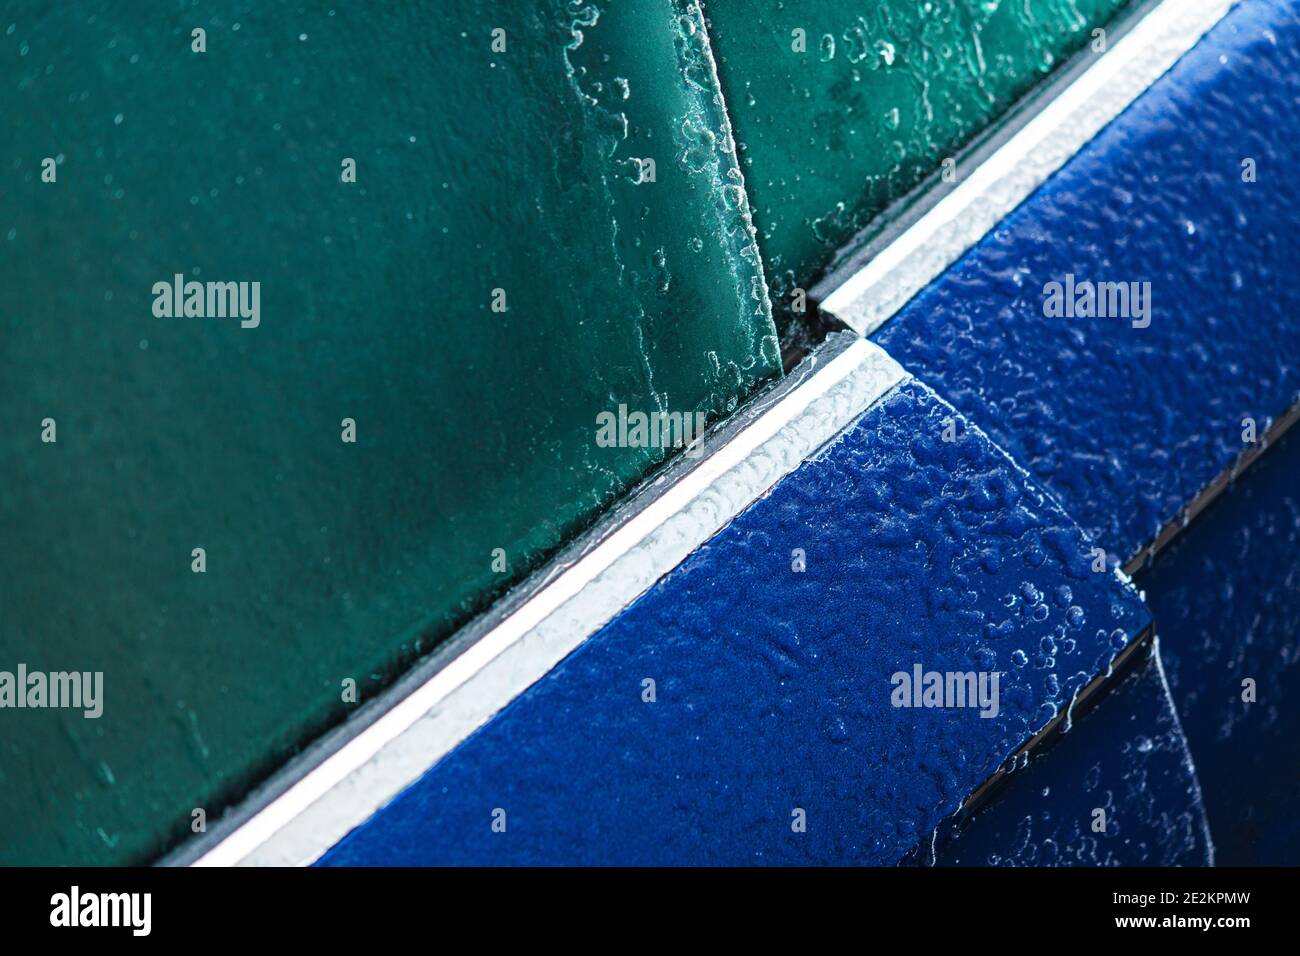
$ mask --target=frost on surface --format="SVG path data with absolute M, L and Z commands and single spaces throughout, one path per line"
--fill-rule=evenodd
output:
M 689 405 L 712 415 L 733 410 L 755 380 L 774 374 L 779 358 L 749 208 L 698 5 L 677 0 L 644 0 L 619 6 L 570 5 L 572 40 L 565 46 L 566 67 L 582 110 L 585 145 L 601 153 L 601 164 L 589 171 L 594 197 L 609 220 L 607 251 L 621 284 L 610 288 L 610 306 L 634 329 L 655 408 L 678 411 L 704 380 L 708 394 Z
M 1283 176 L 1265 192 L 1241 181 L 1241 157 L 1270 153 L 1288 163 L 1300 162 L 1300 102 L 1294 94 L 1300 74 L 1300 32 L 1289 3 L 1240 4 L 1142 96 L 960 259 L 920 292 L 872 337 L 896 359 L 932 384 L 1047 486 L 1092 537 L 1122 564 L 1139 554 L 1220 474 L 1230 470 L 1243 452 L 1243 419 L 1251 418 L 1262 432 L 1299 397 L 1300 285 L 1279 281 L 1294 271 L 1300 181 Z M 1044 285 L 1069 274 L 1100 279 L 1137 279 L 1158 290 L 1150 327 L 1103 319 L 1063 322 L 1044 316 Z M 1150 156 L 1161 156 L 1159 180 L 1151 180 Z
M 711 0 L 706 7 L 725 97 L 731 111 L 777 310 L 795 284 L 808 288 L 834 252 L 990 124 L 1073 52 L 1092 40 L 1092 29 L 1105 24 L 1128 0 L 886 0 L 799 0 L 755 5 L 751 0 Z
M 1012 753 L 1056 716 L 1150 621 L 1136 593 L 1110 576 L 1091 573 L 1081 531 L 978 430 L 914 378 L 891 389 L 828 445 L 772 488 L 377 815 L 334 847 L 322 862 L 603 864 L 894 863 L 941 822 Z M 899 707 L 893 702 L 891 675 L 915 668 L 1000 675 L 999 710 L 988 718 L 973 707 Z M 479 825 L 484 791 L 528 815 L 535 839 L 505 843 Z M 737 465 L 739 486 L 760 486 L 795 457 L 783 441 L 768 443 Z M 792 434 L 807 436 L 861 388 L 847 378 L 790 421 Z M 658 673 L 674 704 L 647 717 L 624 704 L 629 680 Z M 723 488 L 680 512 L 687 521 L 723 521 L 738 501 Z M 869 383 L 892 365 L 877 352 L 853 377 Z M 791 806 L 807 811 L 807 838 L 789 839 Z M 794 547 L 810 558 L 798 571 L 790 563 Z M 947 420 L 958 428 L 952 443 L 941 438 Z
M 194 55 L 175 20 L 121 4 L 88 20 L 54 5 L 42 18 L 19 17 L 0 34 L 0 127 L 9 184 L 0 192 L 0 320 L 3 330 L 0 527 L 13 548 L 0 548 L 0 660 L 70 662 L 113 675 L 104 720 L 63 725 L 27 712 L 0 743 L 0 863 L 141 862 L 188 833 L 191 808 L 206 807 L 209 819 L 308 738 L 345 717 L 338 683 L 355 677 L 363 702 L 577 531 L 664 456 L 660 449 L 596 447 L 596 415 L 619 408 L 722 414 L 780 368 L 743 201 L 726 192 L 739 182 L 695 8 L 668 0 L 608 4 L 459 0 L 297 10 L 217 1 L 206 6 L 209 51 Z M 178 272 L 197 280 L 261 282 L 261 326 L 250 331 L 209 319 L 153 317 L 148 290 Z M 40 142 L 66 157 L 55 186 L 40 182 Z M 56 417 L 59 444 L 44 447 L 30 424 Z M 192 547 L 206 548 L 207 573 L 189 572 Z M 255 703 L 235 690 L 263 673 Z M 356 443 L 340 442 L 341 419 L 355 421 Z M 344 158 L 355 160 L 355 183 L 340 178 Z
M 907 862 L 935 865 L 994 866 L 1135 866 L 1210 865 L 1214 856 L 1196 772 L 1166 684 L 1158 651 L 1107 693 L 1094 710 L 1083 716 L 1045 752 L 1035 754 L 1010 774 L 989 804 L 957 830 L 948 823 L 914 852 Z
M 1219 865 L 1289 865 L 1300 856 L 1300 785 L 1294 772 L 1296 741 L 1300 736 L 1300 640 L 1300 494 L 1295 477 L 1300 473 L 1300 434 L 1294 426 L 1136 578 L 1160 624 L 1169 682 L 1201 780 Z

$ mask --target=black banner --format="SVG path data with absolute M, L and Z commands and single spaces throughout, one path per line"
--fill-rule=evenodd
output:
M 707 928 L 762 938 L 774 929 L 819 934 L 842 927 L 855 935 L 903 932 L 922 951 L 949 938 L 978 946 L 1016 938 L 1046 944 L 1115 935 L 1180 940 L 1193 933 L 1224 942 L 1256 928 L 1286 929 L 1291 871 L 1259 869 L 1004 870 L 1000 869 L 636 870 L 154 869 L 116 870 L 0 870 L 0 925 L 7 943 L 77 934 L 78 940 L 157 940 L 211 944 L 276 941 L 373 944 L 376 939 L 433 939 L 430 929 L 462 939 L 499 942 L 505 934 L 540 944 L 558 934 L 615 940 L 608 931 L 664 942 Z

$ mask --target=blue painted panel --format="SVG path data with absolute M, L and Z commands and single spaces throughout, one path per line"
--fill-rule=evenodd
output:
M 1080 717 L 1055 743 L 1008 777 L 991 802 L 956 830 L 949 825 L 942 826 L 932 845 L 916 850 L 908 861 L 932 865 L 1027 866 L 1210 865 L 1213 857 L 1196 774 L 1158 662 L 1154 655 L 1106 693 L 1094 709 Z
M 1082 532 L 1021 471 L 929 389 L 915 382 L 896 389 L 818 457 L 806 463 L 325 857 L 324 864 L 517 864 L 892 863 L 926 835 L 1032 733 L 1040 728 L 1150 620 L 1134 593 L 1109 574 L 1091 574 Z M 892 674 L 924 670 L 999 672 L 999 714 L 985 720 L 978 710 L 892 707 Z M 492 831 L 494 809 L 505 810 L 506 832 Z M 642 701 L 645 678 L 656 681 L 656 701 Z M 806 833 L 791 829 L 797 808 L 806 812 Z M 806 571 L 794 571 L 793 549 L 806 552 Z
M 924 377 L 1048 487 L 1096 541 L 1123 560 L 1133 555 L 1242 450 L 1243 417 L 1255 417 L 1260 431 L 1300 393 L 1300 215 L 1300 179 L 1292 173 L 1300 164 L 1300 23 L 1293 1 L 1251 0 L 1232 12 L 1213 32 L 1021 207 L 882 329 L 876 340 L 905 366 Z M 1079 282 L 1151 282 L 1150 326 L 1120 318 L 1047 318 L 1044 286 L 1071 275 Z M 1243 182 L 1245 159 L 1255 160 L 1257 182 Z
M 1157 621 L 1172 691 L 1204 789 L 1206 808 L 1220 864 L 1294 865 L 1300 858 L 1300 661 L 1300 452 L 1300 429 L 1293 428 L 1243 474 L 1238 483 L 1193 522 L 1138 580 Z M 1243 701 L 1245 679 L 1255 681 L 1255 703 Z

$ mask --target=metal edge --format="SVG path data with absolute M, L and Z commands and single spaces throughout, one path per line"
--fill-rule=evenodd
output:
M 1288 431 L 1300 418 L 1300 396 L 1289 407 L 1267 427 L 1260 441 L 1248 446 L 1199 493 L 1186 504 L 1175 517 L 1164 524 L 1151 542 L 1140 549 L 1126 560 L 1123 566 L 1124 572 L 1131 577 L 1137 575 L 1197 517 L 1231 486 L 1233 482 Z
M 904 200 L 900 221 L 863 246 L 814 287 L 812 294 L 823 313 L 828 313 L 863 335 L 871 334 L 992 229 L 1190 50 L 1239 0 L 1165 0 L 1140 10 L 1120 24 L 1121 36 L 1101 55 L 1079 55 L 1056 84 L 1026 102 L 997 136 L 974 146 L 977 165 L 947 191 L 923 202 L 914 195 Z
M 566 551 L 347 721 L 284 766 L 209 829 L 160 860 L 163 865 L 300 865 L 310 863 L 427 770 L 743 510 L 830 441 L 865 410 L 910 376 L 878 347 L 849 333 L 836 333 L 790 374 L 704 437 L 709 453 L 695 461 L 682 455 Z

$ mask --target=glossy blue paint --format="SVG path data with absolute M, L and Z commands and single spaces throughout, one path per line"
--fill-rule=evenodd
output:
M 1197 776 L 1155 654 L 1110 690 L 1049 747 L 1014 772 L 987 805 L 957 829 L 945 824 L 932 843 L 913 852 L 908 860 L 922 865 L 1021 866 L 1209 865 L 1214 861 Z
M 1092 574 L 1082 532 L 1006 456 L 925 386 L 912 381 L 890 393 L 817 457 L 806 463 L 326 856 L 323 864 L 520 864 L 893 863 L 939 823 L 1017 747 L 1058 713 L 1150 620 L 1134 592 L 1109 573 Z M 977 710 L 892 707 L 892 674 L 924 670 L 999 672 L 999 713 L 986 720 Z M 655 702 L 643 701 L 645 679 L 655 681 Z M 497 809 L 505 812 L 505 833 L 492 830 Z M 800 809 L 806 817 L 806 833 L 791 829 Z
M 1293 428 L 1243 474 L 1238 483 L 1193 522 L 1138 580 L 1157 621 L 1172 691 L 1204 789 L 1206 808 L 1220 864 L 1294 865 L 1300 858 L 1300 776 L 1296 755 L 1300 730 L 1300 516 L 1300 430 Z M 1255 681 L 1255 703 L 1243 701 L 1246 679 Z
M 1251 0 L 1238 8 L 1063 169 L 878 333 L 875 340 L 906 367 L 925 378 L 1047 486 L 1071 515 L 1119 562 L 1133 556 L 1242 450 L 1243 418 L 1254 418 L 1259 432 L 1300 394 L 1300 258 L 1300 180 L 1292 172 L 1300 163 L 1300 22 L 1294 2 Z M 1122 318 L 1055 318 L 1045 315 L 1045 284 L 1070 277 L 1091 282 L 1151 282 L 1150 326 Z M 1257 182 L 1246 182 L 1246 160 L 1253 160 Z

